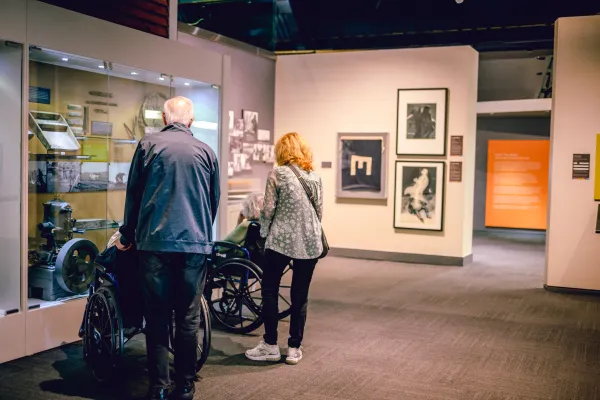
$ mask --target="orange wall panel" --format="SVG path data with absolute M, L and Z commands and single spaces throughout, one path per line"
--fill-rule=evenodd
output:
M 516 141 L 510 140 L 491 140 L 488 144 L 488 155 L 485 223 L 487 227 L 545 230 L 547 225 L 548 193 L 550 144 L 549 140 Z

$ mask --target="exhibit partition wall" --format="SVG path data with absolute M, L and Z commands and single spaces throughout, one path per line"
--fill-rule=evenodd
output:
M 122 223 L 130 163 L 140 140 L 145 136 L 156 134 L 163 128 L 162 109 L 166 99 L 180 95 L 190 98 L 195 104 L 195 120 L 191 128 L 194 137 L 208 144 L 221 160 L 222 150 L 220 128 L 223 85 L 223 56 L 98 20 L 35 1 L 9 2 L 8 15 L 19 20 L 25 30 L 19 38 L 9 23 L 3 24 L 4 14 L 0 15 L 0 110 L 4 123 L 0 143 L 0 178 L 3 190 L 0 210 L 5 226 L 0 241 L 0 342 L 0 362 L 31 354 L 77 340 L 89 286 L 92 280 L 94 259 Z M 48 20 L 63 21 L 51 26 L 40 22 Z
M 465 265 L 472 257 L 472 238 L 478 53 L 468 46 L 395 50 L 365 51 L 282 56 L 277 60 L 275 122 L 276 137 L 292 131 L 305 135 L 314 152 L 315 171 L 322 177 L 324 189 L 324 227 L 334 255 L 362 258 L 445 265 Z
M 599 161 L 595 156 L 597 136 L 600 132 L 600 61 L 600 16 L 560 18 L 556 25 L 555 38 L 551 142 L 549 208 L 546 263 L 546 286 L 553 288 L 600 290 L 600 237 L 597 223 L 599 204 L 594 197 L 594 188 L 600 178 L 594 171 Z

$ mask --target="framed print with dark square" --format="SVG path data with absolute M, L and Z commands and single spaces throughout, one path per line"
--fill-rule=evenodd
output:
M 396 155 L 413 155 L 442 156 L 446 155 L 446 134 L 448 89 L 442 88 L 440 89 L 399 89 L 397 103 L 397 132 Z
M 365 199 L 387 199 L 387 153 L 388 133 L 338 133 L 338 160 L 336 190 L 336 198 Z
M 445 174 L 445 162 L 409 161 L 396 161 L 395 175 L 394 228 L 399 229 L 405 229 L 443 231 L 443 217 Z

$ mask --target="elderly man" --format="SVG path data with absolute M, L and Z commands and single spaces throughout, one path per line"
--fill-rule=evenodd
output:
M 150 380 L 149 399 L 167 399 L 170 387 L 168 352 L 169 323 L 175 310 L 175 386 L 174 397 L 183 400 L 192 399 L 195 391 L 197 334 L 199 327 L 199 310 L 206 274 L 206 259 L 211 250 L 212 230 L 220 198 L 218 161 L 209 146 L 193 137 L 190 128 L 194 118 L 193 102 L 184 97 L 176 97 L 167 101 L 164 106 L 163 119 L 166 126 L 161 132 L 147 135 L 139 143 L 133 158 L 127 184 L 124 223 L 120 230 L 122 237 L 116 247 L 125 252 L 135 244 L 138 251 L 145 305 L 146 339 Z

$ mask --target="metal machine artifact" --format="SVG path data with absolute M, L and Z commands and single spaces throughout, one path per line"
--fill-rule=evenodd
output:
M 54 199 L 43 204 L 44 214 L 43 222 L 37 225 L 40 236 L 47 241 L 37 249 L 29 251 L 29 297 L 37 298 L 48 301 L 53 301 L 64 297 L 83 294 L 87 291 L 93 279 L 94 267 L 93 263 L 98 253 L 96 245 L 88 239 L 82 238 L 73 238 L 74 233 L 81 234 L 86 231 L 76 228 L 76 220 L 72 218 L 72 208 L 70 204 L 61 200 L 58 195 Z

